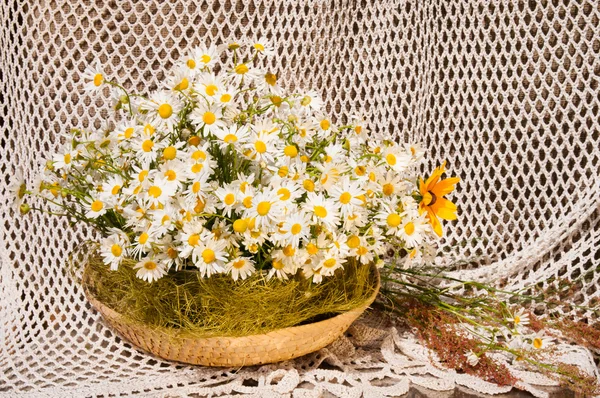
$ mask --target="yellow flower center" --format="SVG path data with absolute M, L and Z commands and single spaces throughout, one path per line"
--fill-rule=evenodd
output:
M 158 112 L 159 116 L 163 119 L 167 119 L 168 118 L 172 115 L 173 111 L 173 109 L 171 105 L 166 103 L 164 104 L 163 104 L 158 107 Z
M 235 195 L 231 193 L 229 193 L 225 195 L 224 199 L 224 203 L 229 206 L 233 205 L 235 201 Z
M 200 213 L 203 212 L 206 204 L 202 199 L 198 199 L 195 208 L 194 206 L 194 210 L 196 213 Z
M 201 186 L 200 182 L 197 181 L 192 184 L 192 192 L 196 194 L 200 191 L 201 187 Z
M 189 86 L 189 81 L 185 76 L 180 82 L 177 86 L 176 84 L 175 90 L 179 90 L 181 91 L 186 90 Z
M 401 222 L 401 217 L 397 214 L 393 213 L 388 215 L 386 221 L 388 226 L 392 228 L 398 227 L 399 226 Z
M 383 193 L 387 196 L 389 196 L 393 194 L 394 192 L 394 185 L 389 183 L 383 185 Z
M 145 135 L 150 136 L 154 135 L 155 129 L 151 124 L 147 124 L 146 126 L 145 124 L 144 130 L 143 130 Z
M 339 199 L 342 204 L 347 204 L 351 201 L 352 197 L 350 193 L 349 192 L 345 192 L 340 195 Z
M 232 267 L 233 265 L 233 268 L 239 269 L 243 268 L 246 263 L 245 260 L 238 260 L 234 262 L 233 261 Z
M 225 103 L 226 103 L 230 102 L 232 97 L 231 96 L 230 94 L 223 94 L 220 98 L 220 102 Z
M 188 59 L 186 63 L 186 65 L 189 67 L 187 68 L 194 69 L 196 67 L 196 63 L 194 59 Z
M 111 247 L 111 251 L 112 255 L 116 257 L 120 257 L 122 253 L 122 249 L 120 245 L 116 244 L 113 244 Z
M 261 43 L 257 43 L 252 46 L 259 52 L 263 52 L 265 49 L 264 45 L 260 44 Z
M 124 133 L 124 137 L 127 139 L 131 138 L 134 132 L 134 128 L 132 127 L 128 127 L 130 128 L 125 129 Z
M 294 223 L 291 228 L 291 232 L 293 235 L 297 235 L 298 234 L 302 231 L 302 226 L 298 223 Z
M 331 268 L 335 266 L 337 262 L 336 263 L 336 259 L 332 258 L 329 259 L 325 261 L 324 261 L 323 265 L 327 268 Z
M 161 225 L 163 225 L 167 223 L 171 218 L 169 215 L 164 215 L 161 220 Z
M 121 188 L 121 186 L 120 185 L 116 185 L 112 188 L 111 193 L 113 195 L 117 195 L 119 192 Z
M 147 176 L 149 172 L 148 170 L 142 170 L 139 174 L 138 176 L 138 180 L 141 182 L 143 182 Z
M 211 249 L 205 249 L 202 253 L 202 257 L 205 263 L 208 264 L 213 263 L 211 262 L 215 261 L 215 254 L 213 250 Z
M 320 122 L 320 126 L 322 130 L 328 130 L 330 127 L 330 122 L 326 119 L 325 119 Z
M 189 236 L 188 240 L 188 244 L 191 246 L 197 246 L 199 243 L 200 236 L 197 234 L 193 234 Z
M 206 153 L 200 150 L 197 150 L 193 152 L 191 156 L 194 160 L 205 160 L 207 156 L 206 157 Z
M 287 245 L 283 250 L 283 254 L 288 257 L 290 257 L 294 255 L 295 254 L 295 250 L 291 245 Z
M 72 159 L 71 155 L 72 154 L 68 153 L 64 155 L 64 163 L 66 164 L 70 164 Z
M 216 117 L 214 113 L 209 111 L 203 114 L 203 118 L 202 119 L 205 124 L 211 125 L 216 121 Z
M 281 262 L 276 260 L 273 260 L 272 265 L 274 269 L 279 270 L 283 269 L 285 265 Z
M 279 168 L 278 173 L 279 177 L 286 177 L 289 173 L 289 168 L 287 166 L 283 166 Z
M 298 152 L 297 148 L 293 145 L 289 145 L 284 148 L 284 154 L 289 157 L 293 158 L 297 156 Z
M 149 237 L 148 233 L 145 232 L 141 234 L 138 239 L 138 242 L 143 245 L 146 243 Z
M 289 199 L 291 195 L 291 192 L 286 188 L 280 188 L 277 192 L 277 193 L 280 197 L 280 200 L 284 201 Z
M 155 185 L 154 185 L 150 187 L 148 191 L 148 195 L 153 197 L 156 198 L 160 197 L 162 193 L 162 189 L 159 187 Z
M 191 136 L 188 140 L 189 145 L 194 146 L 198 146 L 201 142 L 201 140 L 199 136 Z
M 360 246 L 357 250 L 357 254 L 360 256 L 366 255 L 368 253 L 368 249 L 366 247 L 362 246 Z
M 214 96 L 217 92 L 218 91 L 218 87 L 217 86 L 213 84 L 210 84 L 206 86 L 205 90 L 206 94 L 210 96 Z
M 357 135 L 359 135 L 362 131 L 362 126 L 358 125 L 360 126 L 355 126 L 354 130 Z
M 169 258 L 174 259 L 178 257 L 178 253 L 177 250 L 172 247 L 169 247 L 167 250 L 167 254 Z
M 238 219 L 233 223 L 233 227 L 234 231 L 240 233 L 244 233 L 248 228 L 248 223 L 246 220 L 242 219 Z
M 257 212 L 260 216 L 264 216 L 268 214 L 269 212 L 271 207 L 271 203 L 267 201 L 262 201 L 264 202 L 260 202 L 257 207 Z
M 257 140 L 254 145 L 255 149 L 258 153 L 265 153 L 267 149 L 266 145 L 263 141 Z
M 244 63 L 237 65 L 234 69 L 235 73 L 238 74 L 242 75 L 248 72 L 249 70 L 248 66 L 245 64 Z
M 152 149 L 154 145 L 154 142 L 151 140 L 145 140 L 142 144 L 142 148 L 144 152 L 150 152 Z
M 173 146 L 167 146 L 163 151 L 163 157 L 167 160 L 171 160 L 175 159 L 177 153 L 177 149 Z
M 317 217 L 321 218 L 325 218 L 327 215 L 328 214 L 326 208 L 322 206 L 314 206 L 314 213 Z
M 234 143 L 238 141 L 238 139 L 236 135 L 232 134 L 228 134 L 224 137 L 224 141 L 228 143 Z
M 311 243 L 309 243 L 306 247 L 307 251 L 310 255 L 314 255 L 318 253 L 319 249 L 318 248 L 315 244 Z
M 99 200 L 95 200 L 91 205 L 91 210 L 95 212 L 97 212 L 101 211 L 104 207 L 104 206 L 103 202 Z
M 271 86 L 275 86 L 277 82 L 277 78 L 276 74 L 268 73 L 266 73 L 265 78 L 266 83 L 270 85 Z
M 100 73 L 96 73 L 93 79 L 93 84 L 97 87 L 98 87 L 103 83 L 104 79 L 103 75 Z
M 244 198 L 242 202 L 245 207 L 247 208 L 251 208 L 252 206 L 252 197 L 250 196 L 248 196 Z
M 405 233 L 410 236 L 415 232 L 415 228 L 414 223 L 410 222 L 404 226 Z
M 303 154 L 300 158 L 302 162 L 307 163 L 308 163 L 310 159 L 309 160 L 308 156 L 304 155 Z
M 541 349 L 543 345 L 543 340 L 541 338 L 537 337 L 533 339 L 533 344 L 534 348 L 539 349 Z
M 301 100 L 300 102 L 302 106 L 307 106 L 311 103 L 312 99 L 310 96 L 304 96 Z
M 151 271 L 156 269 L 157 268 L 157 264 L 155 262 L 151 261 L 146 261 L 143 265 L 143 267 L 147 270 Z
M 387 155 L 386 158 L 387 163 L 392 166 L 396 165 L 397 161 L 396 156 L 393 154 L 391 153 Z
M 199 163 L 197 163 L 193 165 L 191 169 L 193 173 L 197 173 L 201 172 L 203 168 L 203 164 Z
M 167 178 L 167 180 L 172 181 L 176 180 L 177 176 L 177 173 L 173 170 L 167 170 L 164 174 Z
M 203 54 L 200 59 L 204 64 L 208 64 L 212 59 L 208 54 Z
M 355 169 L 355 173 L 359 176 L 364 176 L 366 173 L 366 167 L 362 166 L 357 166 Z
M 520 317 L 517 315 L 513 318 L 514 324 L 519 324 L 521 321 Z
M 315 187 L 315 185 L 313 181 L 309 179 L 307 179 L 303 181 L 303 186 L 305 190 L 309 192 L 313 192 Z
M 356 248 L 360 245 L 360 241 L 359 237 L 355 235 L 351 235 L 347 240 L 347 246 L 350 248 Z

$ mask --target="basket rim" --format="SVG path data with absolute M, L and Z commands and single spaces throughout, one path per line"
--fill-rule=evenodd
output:
M 153 326 L 140 322 L 128 320 L 125 316 L 106 305 L 97 299 L 90 289 L 93 284 L 90 280 L 87 264 L 86 265 L 81 279 L 81 283 L 86 297 L 93 307 L 100 312 L 103 316 L 107 316 L 121 322 L 125 321 L 132 326 L 147 329 L 173 339 L 182 340 L 188 339 L 219 340 L 230 339 L 228 340 L 252 339 L 259 337 L 275 337 L 282 331 L 291 329 L 296 330 L 303 328 L 310 328 L 315 325 L 319 325 L 327 323 L 337 318 L 347 316 L 353 313 L 362 313 L 374 302 L 379 292 L 381 285 L 381 280 L 380 273 L 374 262 L 368 264 L 375 277 L 373 293 L 361 305 L 326 319 L 316 322 L 312 322 L 305 324 L 286 327 L 272 330 L 266 333 L 244 335 L 242 336 L 210 336 L 202 337 L 181 329 L 171 328 L 160 326 Z

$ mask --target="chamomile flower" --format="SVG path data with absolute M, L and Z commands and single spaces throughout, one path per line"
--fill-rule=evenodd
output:
M 76 157 L 77 157 L 79 151 L 66 149 L 53 156 L 53 167 L 57 170 L 69 171 L 73 165 Z
M 507 318 L 507 321 L 512 322 L 515 328 L 519 329 L 520 328 L 528 325 L 529 323 L 529 314 L 522 308 L 519 309 L 519 310 L 512 315 L 512 317 Z
M 412 248 L 420 246 L 424 240 L 426 236 L 426 231 L 431 231 L 428 221 L 425 214 L 412 218 L 405 217 L 402 225 L 399 229 L 399 233 L 398 235 L 405 243 L 407 248 Z
M 335 128 L 332 124 L 330 118 L 324 115 L 317 115 L 313 120 L 316 127 L 316 134 L 319 139 L 325 139 L 331 136 L 335 130 Z
M 169 181 L 164 177 L 156 177 L 149 185 L 146 191 L 142 192 L 143 197 L 146 201 L 152 205 L 164 205 L 170 197 L 174 195 L 177 189 L 177 186 Z
M 278 84 L 277 75 L 271 72 L 261 70 L 259 75 L 260 76 L 256 78 L 255 83 L 258 91 L 264 93 L 279 96 L 282 92 L 281 88 Z
M 333 230 L 339 222 L 339 210 L 335 205 L 332 200 L 326 198 L 322 195 L 309 192 L 306 200 L 304 204 L 304 210 L 311 214 L 314 222 L 325 224 L 329 229 Z
M 151 283 L 163 277 L 167 273 L 166 268 L 164 264 L 153 257 L 146 257 L 137 263 L 133 268 L 137 269 L 136 276 L 141 279 Z
M 368 264 L 372 262 L 374 258 L 374 253 L 372 245 L 367 241 L 366 237 L 360 235 L 358 245 L 350 250 L 350 255 L 354 257 L 362 264 Z M 354 242 L 352 242 L 352 246 L 354 246 Z
M 268 273 L 267 278 L 269 279 L 275 276 L 279 279 L 286 280 L 290 277 L 288 276 L 296 273 L 296 269 L 292 266 L 281 261 L 274 259 L 271 264 L 271 268 Z
M 87 66 L 82 76 L 85 83 L 84 86 L 84 90 L 88 92 L 100 92 L 103 88 L 106 82 L 106 75 L 103 69 L 100 65 L 98 61 L 92 64 Z
M 234 88 L 230 86 L 225 85 L 220 91 L 214 98 L 216 104 L 222 107 L 231 107 L 235 106 L 235 101 L 236 92 Z M 225 118 L 231 120 L 233 119 L 232 115 L 227 115 L 226 113 Z
M 239 127 L 233 124 L 232 126 L 217 130 L 213 133 L 220 141 L 219 145 L 221 149 L 225 148 L 230 145 L 232 145 L 237 148 L 240 148 L 248 142 L 250 134 L 250 132 L 246 126 Z
M 199 247 L 200 241 L 208 232 L 204 226 L 203 223 L 197 220 L 195 220 L 185 223 L 184 223 L 181 231 L 177 239 L 181 242 L 180 251 L 180 255 L 185 258 L 189 257 L 196 248 Z
M 276 180 L 272 185 L 284 207 L 287 211 L 288 210 L 296 207 L 294 203 L 303 193 L 303 192 L 299 184 L 292 180 L 286 178 L 284 179 Z
M 219 200 L 218 206 L 222 209 L 225 216 L 230 217 L 232 212 L 236 206 L 237 202 L 237 196 L 238 192 L 232 185 L 226 185 L 217 189 L 214 194 Z
M 316 112 L 320 112 L 322 108 L 324 103 L 319 94 L 316 91 L 312 90 L 299 96 L 298 104 L 304 112 L 311 113 Z
M 163 147 L 162 142 L 156 140 L 156 138 L 144 135 L 142 135 L 133 140 L 132 144 L 132 148 L 135 152 L 136 157 L 141 163 L 143 165 L 147 167 L 156 159 L 158 151 Z
M 127 140 L 131 140 L 131 139 L 136 137 L 140 133 L 141 127 L 133 120 L 125 120 L 118 124 L 115 129 L 116 136 L 119 141 Z
M 226 241 L 218 239 L 215 239 L 213 234 L 209 233 L 204 235 L 198 246 L 192 251 L 192 256 L 194 264 L 199 269 L 201 277 L 209 277 L 216 273 L 220 273 L 225 272 L 224 265 L 229 261 L 225 250 L 228 245 Z
M 411 163 L 411 159 L 412 155 L 403 148 L 396 144 L 394 144 L 384 149 L 383 153 L 381 155 L 383 160 L 388 167 L 392 169 L 398 173 L 405 171 Z
M 263 37 L 256 40 L 250 41 L 250 44 L 253 50 L 257 53 L 264 56 L 271 56 L 275 54 L 275 50 L 273 44 L 266 38 Z
M 212 67 L 218 59 L 219 55 L 217 48 L 213 44 L 208 47 L 204 46 L 193 48 L 182 60 L 184 65 L 189 69 L 191 73 L 197 73 L 208 68 Z
M 332 186 L 329 190 L 330 195 L 339 206 L 341 215 L 346 216 L 349 214 L 353 214 L 356 209 L 364 203 L 361 198 L 365 193 L 357 182 L 351 181 L 349 177 L 345 177 L 337 184 Z
M 119 201 L 119 197 L 122 192 L 124 181 L 122 177 L 118 175 L 113 175 L 102 183 L 102 192 L 100 196 L 106 203 L 110 203 L 112 206 L 116 205 Z
M 174 189 L 174 191 L 180 190 L 183 185 L 188 179 L 188 173 L 185 167 L 184 163 L 178 160 L 169 160 L 159 166 L 158 172 L 159 171 L 158 175 L 167 185 L 171 185 Z
M 132 246 L 130 250 L 130 253 L 133 258 L 141 258 L 143 254 L 150 252 L 155 241 L 156 235 L 155 237 L 154 231 L 148 228 L 145 228 L 136 234 L 133 240 Z
M 117 270 L 123 259 L 127 257 L 127 250 L 128 240 L 126 234 L 122 233 L 115 233 L 102 240 L 100 247 L 100 254 L 103 259 L 104 264 L 109 265 L 111 270 Z
M 233 84 L 238 85 L 243 83 L 247 85 L 251 85 L 256 79 L 260 77 L 260 70 L 254 66 L 249 63 L 242 63 L 244 62 L 234 65 L 233 69 L 229 71 L 228 76 L 229 81 Z
M 157 126 L 164 126 L 170 131 L 178 119 L 178 114 L 183 107 L 181 101 L 171 93 L 167 91 L 160 91 L 151 95 L 150 99 L 143 101 L 140 105 L 140 109 L 149 111 L 148 112 L 147 116 L 149 116 Z
M 236 281 L 239 279 L 245 280 L 249 276 L 255 272 L 255 268 L 254 263 L 252 259 L 247 257 L 236 257 L 227 263 L 225 267 L 225 271 L 231 274 L 232 278 Z
M 545 349 L 551 346 L 554 340 L 554 338 L 546 335 L 544 330 L 540 330 L 540 331 L 535 334 L 536 335 L 531 336 L 531 347 L 537 350 L 541 349 Z
M 11 182 L 8 187 L 8 191 L 11 193 L 12 203 L 11 207 L 15 213 L 19 211 L 25 195 L 27 187 L 24 180 L 23 173 L 21 168 L 17 168 Z M 41 185 L 41 183 L 38 184 Z
M 213 102 L 215 98 L 218 98 L 223 91 L 224 93 L 225 82 L 219 77 L 212 73 L 206 73 L 199 74 L 197 81 L 194 85 L 194 91 L 199 95 L 211 102 Z
M 255 219 L 256 227 L 268 228 L 280 222 L 283 216 L 283 207 L 275 191 L 267 190 L 257 194 L 252 201 L 252 207 L 245 210 L 245 217 L 249 217 Z
M 192 88 L 192 80 L 193 82 L 192 72 L 186 65 L 182 65 L 174 70 L 173 73 L 168 76 L 166 83 L 167 89 L 174 91 L 187 92 Z
M 272 134 L 267 132 L 262 131 L 258 133 L 251 133 L 248 142 L 244 147 L 245 148 L 244 155 L 257 162 L 258 163 L 263 163 L 265 168 L 266 165 L 274 163 L 274 155 L 278 152 L 279 138 L 276 134 Z
M 197 127 L 202 129 L 203 133 L 203 136 L 207 137 L 211 134 L 214 134 L 218 131 L 226 127 L 225 123 L 222 119 L 223 114 L 221 109 L 214 105 L 209 105 L 205 102 L 200 102 L 198 107 L 194 109 L 190 115 L 190 119 Z
M 321 275 L 330 276 L 334 274 L 335 270 L 339 269 L 339 268 L 343 267 L 343 260 L 330 251 L 325 251 L 317 266 L 320 270 Z
M 85 216 L 92 219 L 96 218 L 105 214 L 107 210 L 107 204 L 98 197 L 90 199 L 89 202 L 85 202 L 84 207 L 86 211 Z

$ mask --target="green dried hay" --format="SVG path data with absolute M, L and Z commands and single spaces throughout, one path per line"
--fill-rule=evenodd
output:
M 209 278 L 201 278 L 195 270 L 172 272 L 155 282 L 149 283 L 137 278 L 132 267 L 136 262 L 132 260 L 123 261 L 118 271 L 111 271 L 98 256 L 90 256 L 86 271 L 89 280 L 93 286 L 88 286 L 97 300 L 124 316 L 125 321 L 169 332 L 196 337 L 234 337 L 267 333 L 274 330 L 322 320 L 363 305 L 372 295 L 376 285 L 376 278 L 371 267 L 350 262 L 331 277 L 324 278 L 322 283 L 314 284 L 299 274 L 286 282 L 274 278 L 267 280 L 265 273 L 256 272 L 244 281 L 235 281 L 228 275 L 214 275 Z

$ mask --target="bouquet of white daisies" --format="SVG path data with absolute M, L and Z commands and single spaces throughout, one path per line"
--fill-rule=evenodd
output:
M 218 273 L 229 273 L 234 280 L 244 279 L 256 271 L 284 280 L 300 272 L 317 283 L 351 261 L 360 264 L 379 263 L 389 248 L 404 249 L 409 258 L 418 258 L 428 252 L 430 242 L 443 232 L 438 218 L 454 220 L 457 207 L 445 197 L 459 180 L 455 178 L 440 180 L 445 166 L 438 167 L 427 180 L 417 178 L 416 169 L 425 152 L 417 145 L 394 142 L 369 130 L 364 118 L 331 119 L 316 91 L 288 92 L 281 87 L 275 73 L 262 67 L 265 58 L 276 53 L 268 42 L 261 40 L 249 43 L 194 48 L 176 64 L 158 89 L 146 95 L 134 94 L 110 78 L 99 65 L 89 66 L 83 75 L 86 90 L 95 95 L 111 95 L 115 104 L 114 116 L 97 131 L 72 130 L 61 150 L 50 158 L 31 189 L 20 183 L 12 185 L 22 213 L 35 209 L 69 217 L 72 221 L 89 223 L 100 232 L 99 253 L 106 266 L 114 270 L 123 265 L 124 259 L 135 259 L 138 277 L 151 282 L 178 270 L 197 270 L 203 278 Z M 42 210 L 23 201 L 26 194 L 43 198 L 50 206 Z

